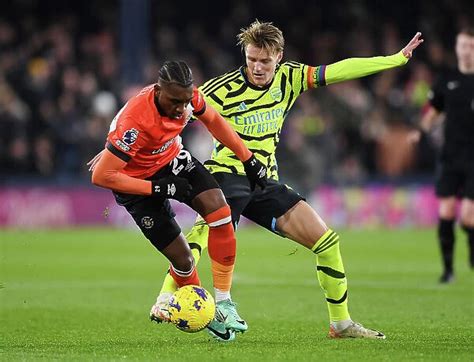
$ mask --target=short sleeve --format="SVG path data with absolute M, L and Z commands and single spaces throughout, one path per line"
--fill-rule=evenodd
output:
M 118 114 L 118 119 L 112 122 L 116 122 L 116 127 L 109 133 L 106 148 L 115 155 L 124 161 L 127 162 L 134 157 L 138 150 L 142 148 L 147 142 L 147 136 L 142 130 L 139 124 L 135 119 L 123 112 L 124 114 Z
M 283 63 L 280 67 L 281 70 L 287 78 L 291 85 L 292 89 L 296 95 L 299 95 L 305 91 L 312 87 L 313 78 L 312 77 L 312 67 L 295 61 L 288 61 Z

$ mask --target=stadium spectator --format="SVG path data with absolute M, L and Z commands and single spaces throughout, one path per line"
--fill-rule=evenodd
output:
M 95 152 L 88 139 L 91 128 L 90 122 L 103 129 L 109 122 L 98 122 L 93 110 L 95 96 L 104 90 L 113 95 L 119 106 L 124 103 L 122 95 L 126 89 L 135 85 L 122 82 L 120 68 L 122 46 L 119 42 L 120 8 L 115 2 L 66 3 L 59 0 L 40 2 L 12 0 L 0 16 L 0 73 L 29 113 L 23 140 L 27 163 L 3 173 L 12 182 L 26 174 L 42 176 L 55 181 L 58 177 L 85 182 L 86 172 L 84 164 Z M 286 33 L 289 44 L 285 50 L 287 58 L 300 59 L 309 65 L 316 60 L 326 64 L 346 56 L 362 56 L 377 53 L 390 54 L 403 36 L 407 36 L 406 29 L 420 27 L 430 39 L 429 46 L 416 60 L 426 69 L 426 79 L 430 79 L 439 68 L 453 59 L 444 46 L 455 29 L 468 21 L 473 6 L 464 1 L 436 3 L 425 0 L 410 3 L 410 17 L 396 4 L 373 4 L 341 0 L 336 7 L 331 3 L 280 2 L 276 8 L 270 0 L 263 0 L 255 4 L 245 1 L 223 5 L 213 1 L 214 10 L 221 14 L 213 24 L 191 20 L 181 27 L 174 27 L 180 16 L 172 3 L 150 2 L 150 14 L 158 14 L 157 22 L 151 23 L 153 36 L 150 40 L 148 64 L 144 69 L 145 82 L 153 83 L 159 58 L 181 58 L 187 60 L 193 70 L 197 84 L 239 64 L 241 57 L 227 40 L 246 22 L 260 15 L 276 21 Z M 327 92 L 315 92 L 309 96 L 310 102 L 316 102 L 331 124 L 315 137 L 301 138 L 301 147 L 320 150 L 326 148 L 318 143 L 332 137 L 336 141 L 337 153 L 330 151 L 336 162 L 329 163 L 305 160 L 306 168 L 295 175 L 292 162 L 281 162 L 281 176 L 307 195 L 315 187 L 324 182 L 353 183 L 384 176 L 384 171 L 377 166 L 374 149 L 377 140 L 366 137 L 364 126 L 372 112 L 384 113 L 386 106 L 397 111 L 410 110 L 403 118 L 403 122 L 409 122 L 419 110 L 420 95 L 426 85 L 424 80 L 418 80 L 404 92 L 406 80 L 414 80 L 420 68 L 416 65 L 401 70 L 379 75 L 363 81 L 332 88 Z M 68 122 L 61 127 L 53 127 L 52 120 L 58 120 L 59 106 L 65 92 L 73 98 L 75 120 L 71 126 L 77 129 L 79 142 L 64 142 L 60 139 Z M 32 161 L 36 139 L 40 135 L 50 143 L 52 169 L 48 175 L 40 174 Z M 432 170 L 431 145 L 423 142 L 415 164 L 392 180 L 403 180 L 408 175 Z M 193 125 L 183 135 L 184 142 L 201 147 L 202 133 Z M 285 137 L 292 132 L 284 130 L 280 144 L 283 154 L 295 159 L 295 150 Z M 68 149 L 68 160 L 80 159 L 79 166 L 64 166 L 63 149 Z M 1 153 L 2 164 L 16 163 L 8 153 Z M 299 102 L 295 106 L 295 117 L 307 107 Z M 198 11 L 197 5 L 190 4 L 188 11 Z M 345 13 L 337 11 L 342 6 Z M 367 17 L 375 20 L 367 23 Z M 293 21 L 298 18 L 297 27 Z
M 11 87 L 5 82 L 3 78 L 0 78 L 0 127 L 2 131 L 0 134 L 0 172 L 7 174 L 10 172 L 16 172 L 22 174 L 27 172 L 31 169 L 30 148 L 28 140 L 28 132 L 27 128 L 30 120 L 30 111 L 26 104 L 16 95 Z

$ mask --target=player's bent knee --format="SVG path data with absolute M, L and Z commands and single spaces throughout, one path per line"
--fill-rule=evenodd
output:
M 460 219 L 461 225 L 462 225 L 469 228 L 473 228 L 474 226 L 474 201 L 469 199 L 463 199 L 462 204 L 461 202 Z
M 463 220 L 462 217 L 460 221 L 460 226 L 465 230 L 470 230 L 474 229 L 474 220 L 470 219 Z
M 177 258 L 171 262 L 175 272 L 179 275 L 185 275 L 191 272 L 194 267 L 194 258 L 192 254 L 188 254 L 190 255 L 181 255 Z
M 456 198 L 454 197 L 450 197 L 448 198 L 442 198 L 440 199 L 439 212 L 439 217 L 442 219 L 448 220 L 452 220 L 456 218 L 456 209 L 457 205 Z
M 339 242 L 339 235 L 334 231 L 330 229 L 328 229 L 318 240 L 311 249 L 315 254 L 321 254 L 329 250 L 334 247 L 338 246 Z
M 226 200 L 220 188 L 215 188 L 202 192 L 195 197 L 192 201 L 192 205 L 193 209 L 197 211 L 202 216 L 206 215 L 219 209 L 227 204 Z
M 231 211 L 230 207 L 226 204 L 225 205 L 214 211 L 205 216 L 204 215 L 204 219 L 209 226 L 210 227 L 217 227 L 231 222 Z

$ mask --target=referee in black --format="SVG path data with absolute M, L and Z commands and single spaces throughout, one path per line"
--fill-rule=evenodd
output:
M 436 177 L 436 194 L 439 200 L 439 212 L 438 235 L 444 270 L 440 278 L 440 283 L 449 283 L 454 280 L 453 257 L 455 238 L 454 228 L 457 217 L 458 206 L 458 198 L 461 199 L 459 214 L 460 225 L 467 234 L 469 245 L 470 268 L 474 268 L 474 28 L 467 28 L 462 30 L 457 34 L 455 48 L 457 60 L 457 69 L 441 74 L 434 84 L 429 94 L 429 101 L 430 107 L 421 120 L 420 127 L 422 132 L 429 132 L 436 121 L 442 119 L 441 115 L 444 115 L 443 143 L 439 153 Z

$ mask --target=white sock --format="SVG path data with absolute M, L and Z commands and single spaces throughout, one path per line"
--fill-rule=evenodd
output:
M 222 291 L 216 288 L 214 288 L 215 300 L 216 303 L 227 299 L 231 300 L 231 298 L 230 291 Z
M 332 321 L 331 324 L 335 330 L 339 332 L 347 328 L 352 322 L 351 318 L 346 320 L 338 321 Z

